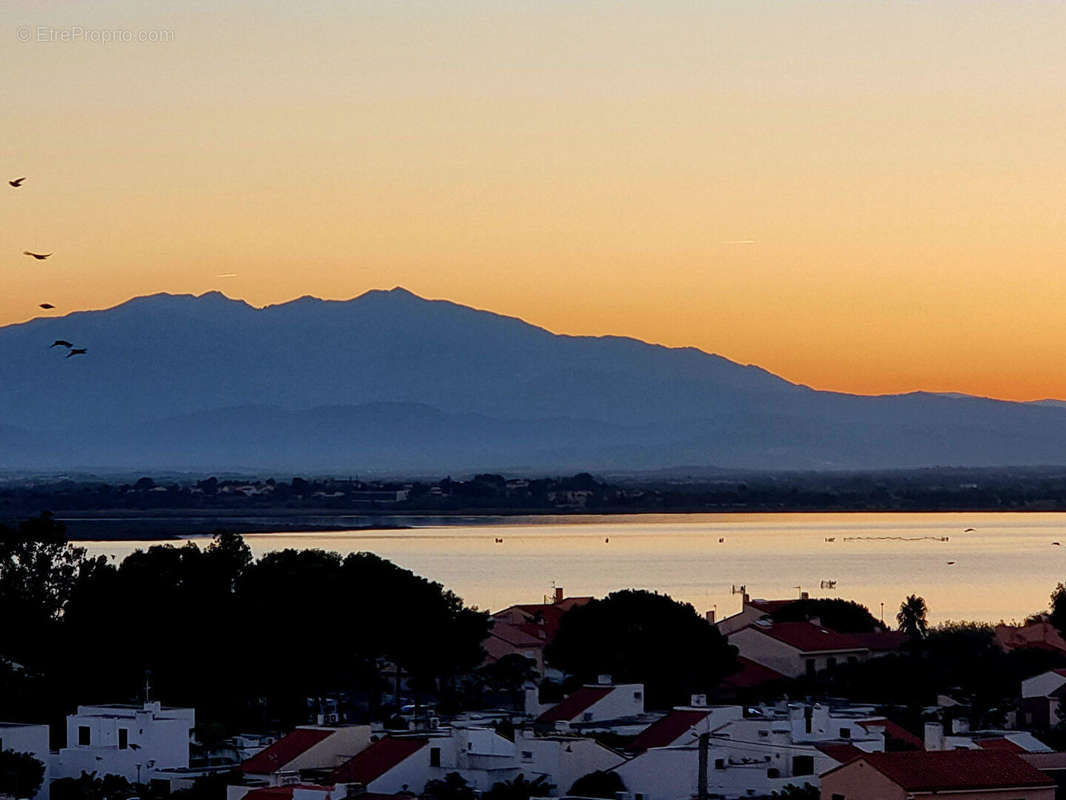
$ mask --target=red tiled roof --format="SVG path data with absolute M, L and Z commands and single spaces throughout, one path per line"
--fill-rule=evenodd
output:
M 877 727 L 885 729 L 884 730 L 887 739 L 893 739 L 904 742 L 920 750 L 925 750 L 924 741 L 920 738 L 896 723 L 886 718 L 876 718 L 859 722 L 860 726 L 867 730 Z
M 557 633 L 560 619 L 566 612 L 575 607 L 584 605 L 595 598 L 589 597 L 569 597 L 557 603 L 543 604 L 521 604 L 511 606 L 493 614 L 493 618 L 499 620 L 506 620 L 512 617 L 516 613 L 525 620 L 525 624 L 517 623 L 528 633 L 539 638 L 542 632 L 546 641 L 552 640 Z M 534 623 L 535 619 L 540 621 Z
M 867 754 L 852 744 L 842 743 L 825 742 L 815 744 L 816 749 L 838 762 L 842 764 Z
M 297 728 L 276 742 L 243 763 L 240 768 L 243 772 L 253 774 L 269 774 L 282 769 L 289 763 L 308 750 L 333 734 L 333 729 Z
M 840 769 L 855 769 L 864 762 L 907 791 L 931 791 L 1034 787 L 1054 787 L 1054 781 L 1018 756 L 1007 752 L 978 750 L 952 750 L 948 751 L 916 751 L 865 753 L 860 759 L 827 772 L 822 779 Z
M 744 629 L 755 630 L 804 652 L 843 651 L 848 650 L 853 651 L 867 649 L 849 634 L 843 634 L 809 622 L 800 621 L 796 622 L 781 622 L 766 626 L 753 624 Z
M 705 719 L 710 712 L 697 710 L 674 710 L 665 717 L 655 722 L 638 735 L 630 744 L 628 749 L 637 752 L 641 752 L 654 747 L 665 747 L 672 744 L 689 730 Z
M 974 741 L 982 750 L 989 750 L 1016 753 L 1021 753 L 1028 752 L 1025 748 L 1005 737 L 994 737 L 990 738 L 978 739 Z
M 387 736 L 372 744 L 340 766 L 328 778 L 335 783 L 356 782 L 367 785 L 396 766 L 426 745 L 429 740 L 425 738 L 404 738 Z
M 552 708 L 541 714 L 537 721 L 542 722 L 572 721 L 590 707 L 613 691 L 613 687 L 582 687 Z
M 500 621 L 495 621 L 489 633 L 489 637 L 496 637 L 513 646 L 529 649 L 542 648 L 545 643 L 543 639 L 525 630 L 524 627 Z
M 726 677 L 722 681 L 723 685 L 737 689 L 751 688 L 769 682 L 786 679 L 784 675 L 770 668 L 739 655 L 736 660 L 740 667 L 738 671 Z

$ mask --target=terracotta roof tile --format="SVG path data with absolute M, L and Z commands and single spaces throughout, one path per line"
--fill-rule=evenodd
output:
M 638 735 L 630 744 L 628 749 L 638 753 L 651 748 L 668 746 L 674 743 L 681 736 L 704 720 L 710 712 L 697 710 L 674 710 L 665 717 L 655 722 Z
M 841 769 L 855 769 L 855 764 L 865 763 L 887 777 L 906 791 L 932 791 L 1035 787 L 1052 787 L 1056 784 L 1052 779 L 1013 753 L 981 750 L 953 750 L 949 751 L 923 751 L 868 753 L 850 764 L 826 772 L 823 778 Z
M 328 778 L 335 783 L 357 782 L 366 785 L 377 779 L 425 746 L 429 740 L 421 737 L 395 737 L 387 736 L 372 744 L 340 766 Z
M 582 687 L 552 708 L 541 714 L 537 721 L 542 722 L 572 721 L 590 707 L 613 691 L 613 687 Z
M 297 728 L 268 747 L 244 762 L 240 768 L 244 773 L 255 774 L 269 774 L 285 768 L 285 766 L 307 751 L 333 734 L 333 729 Z

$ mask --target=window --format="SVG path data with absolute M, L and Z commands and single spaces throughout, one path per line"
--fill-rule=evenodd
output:
M 593 716 L 591 712 L 584 712 L 582 716 L 583 721 L 591 721 Z
M 533 751 L 527 751 L 523 750 L 521 753 L 521 757 L 523 761 L 532 761 L 534 756 Z
M 118 733 L 118 750 L 124 750 L 128 749 L 128 729 L 124 728 L 119 728 Z
M 846 727 L 840 727 L 840 739 L 849 739 L 851 734 L 850 728 Z
M 439 767 L 441 764 L 441 749 L 438 747 L 434 747 L 430 749 L 430 767 Z
M 793 776 L 814 775 L 814 756 L 802 755 L 800 756 L 794 756 L 792 762 L 792 772 Z
M 835 670 L 837 663 L 836 657 L 828 657 L 826 664 L 827 670 Z
M 810 705 L 804 707 L 805 732 L 809 734 L 812 733 L 813 711 Z
M 645 797 L 644 793 L 635 793 L 634 798 L 634 800 L 645 800 Z
M 806 673 L 808 677 L 813 677 L 816 672 L 816 664 L 815 659 L 811 658 L 806 659 Z
M 767 768 L 767 777 L 771 779 L 780 777 L 780 772 L 778 768 L 774 767 Z
M 724 758 L 716 758 L 714 764 L 714 768 L 717 770 L 724 770 L 726 767 L 726 762 Z
M 769 731 L 764 729 L 762 729 L 758 731 L 758 736 L 762 738 L 767 738 L 769 735 Z
M 90 746 L 90 728 L 87 726 L 78 726 L 78 746 Z
M 634 700 L 638 701 L 642 699 L 642 692 L 640 691 L 634 691 L 633 694 Z

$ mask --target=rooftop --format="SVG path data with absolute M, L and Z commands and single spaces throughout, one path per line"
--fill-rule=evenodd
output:
M 334 733 L 333 729 L 311 728 L 297 728 L 276 742 L 243 763 L 240 768 L 242 772 L 253 774 L 269 774 L 282 769 L 289 763 Z
M 919 751 L 866 753 L 851 763 L 831 770 L 823 775 L 823 779 L 843 768 L 856 769 L 866 765 L 882 774 L 906 791 L 932 791 L 998 789 L 1030 787 L 1053 787 L 1056 782 L 1017 755 L 1008 752 L 979 750 L 952 750 L 948 751 Z
M 354 756 L 331 773 L 330 780 L 337 782 L 355 782 L 367 785 L 398 765 L 426 745 L 430 739 L 419 737 L 398 737 L 386 736 Z
M 608 686 L 598 687 L 586 686 L 579 689 L 552 708 L 541 714 L 537 721 L 542 722 L 570 721 L 576 718 L 591 706 L 611 693 L 614 687 Z

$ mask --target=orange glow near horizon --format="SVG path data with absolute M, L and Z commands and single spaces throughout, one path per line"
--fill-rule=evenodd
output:
M 290 4 L 236 0 L 222 8 L 204 2 L 146 5 L 125 0 L 89 5 L 44 0 L 0 13 L 6 118 L 0 190 L 1 325 L 32 318 L 46 300 L 62 312 L 111 306 L 142 293 L 220 291 L 259 306 L 308 294 L 338 300 L 392 285 L 513 316 L 561 333 L 630 336 L 672 346 L 694 346 L 820 389 L 865 393 L 950 390 L 1021 401 L 1066 395 L 1066 214 L 1065 5 L 956 0 L 933 4 L 822 3 L 805 0 L 583 4 L 475 0 L 452 8 L 432 3 Z M 166 42 L 37 41 L 41 32 L 75 27 L 88 31 L 169 31 Z M 56 251 L 45 263 L 22 256 L 22 250 Z M 9 190 L 5 180 L 24 175 L 24 187 Z

